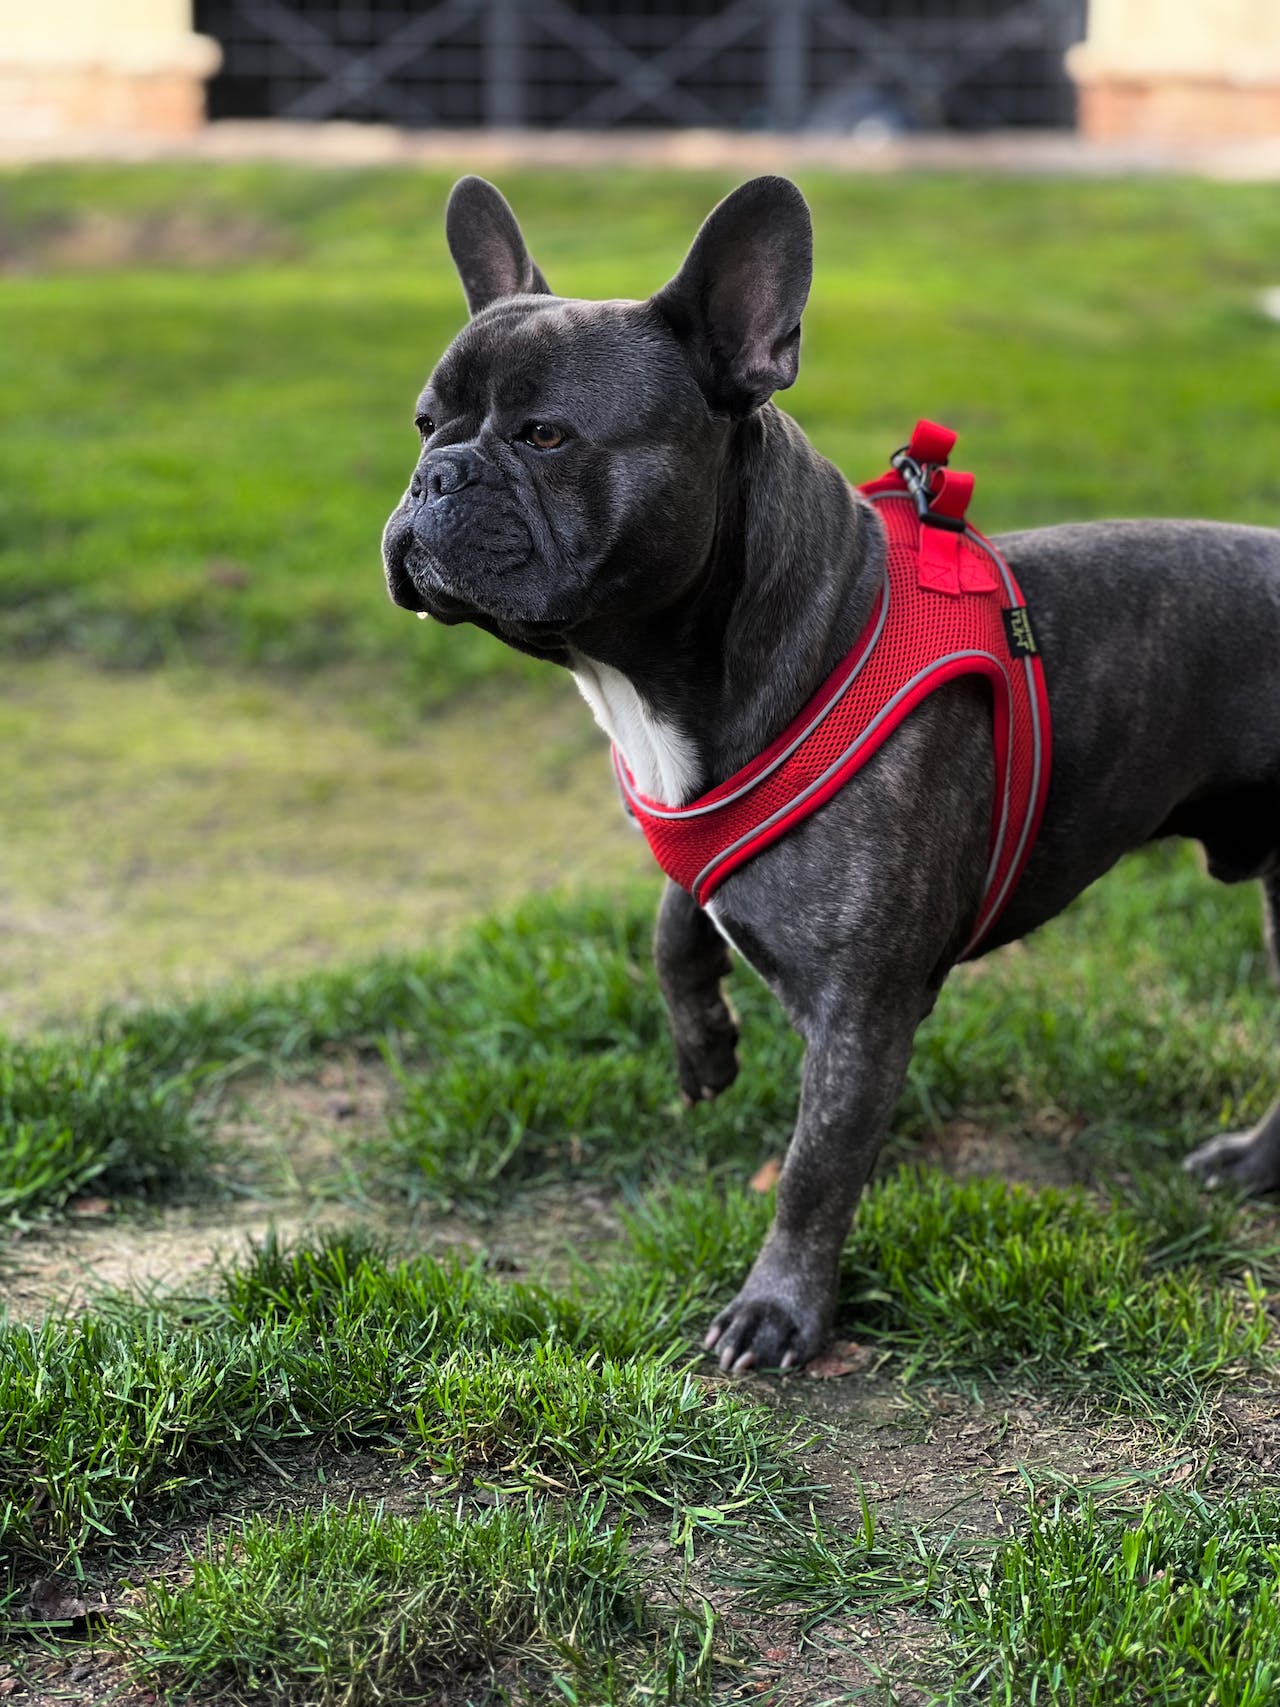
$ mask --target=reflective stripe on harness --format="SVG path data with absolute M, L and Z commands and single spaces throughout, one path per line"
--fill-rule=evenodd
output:
M 1048 788 L 1051 750 L 1050 714 L 1042 666 L 1020 589 L 997 550 L 965 521 L 973 477 L 944 468 L 956 436 L 944 427 L 922 420 L 889 473 L 859 489 L 873 503 L 886 536 L 885 578 L 868 621 L 852 650 L 792 722 L 758 757 L 720 785 L 687 805 L 671 807 L 641 795 L 619 751 L 612 755 L 620 786 L 662 869 L 701 905 L 737 869 L 815 811 L 844 786 L 917 705 L 945 681 L 976 674 L 991 682 L 996 786 L 985 891 L 965 955 L 973 954 L 1007 904 L 1034 845 Z

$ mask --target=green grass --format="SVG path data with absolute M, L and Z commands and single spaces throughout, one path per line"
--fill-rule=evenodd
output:
M 1272 1492 L 1211 1504 L 1195 1496 L 1161 1498 L 1134 1516 L 1107 1515 L 1093 1503 L 1027 1510 L 1024 1535 L 996 1552 L 950 1599 L 945 1620 L 956 1642 L 962 1681 L 946 1693 L 946 1701 L 987 1701 L 994 1707 L 1053 1702 L 1068 1707 L 1109 1707 L 1119 1700 L 1154 1707 L 1213 1702 L 1216 1707 L 1268 1707 L 1280 1697 L 1280 1504 Z
M 441 1508 L 406 1523 L 354 1507 L 218 1532 L 184 1586 L 151 1585 L 118 1635 L 135 1675 L 180 1696 L 198 1685 L 234 1701 L 257 1686 L 320 1707 L 461 1663 L 475 1667 L 476 1690 L 547 1690 L 585 1704 L 717 1701 L 724 1632 L 632 1546 L 592 1581 L 675 1605 L 612 1634 L 564 1626 L 555 1558 L 590 1559 L 631 1521 L 662 1527 L 696 1561 L 714 1538 L 756 1537 L 728 1576 L 749 1615 L 796 1616 L 803 1632 L 882 1612 L 921 1620 L 946 1699 L 1087 1704 L 1128 1697 L 1163 1707 L 1206 1698 L 1245 1707 L 1273 1699 L 1277 1656 L 1267 1495 L 1219 1506 L 1157 1505 L 1128 1528 L 1101 1512 L 1030 1512 L 1018 1537 L 981 1561 L 939 1537 L 883 1527 L 869 1505 L 798 1528 L 799 1449 L 769 1411 L 689 1374 L 690 1339 L 741 1280 L 767 1224 L 770 1202 L 734 1183 L 784 1140 L 795 1094 L 796 1044 L 755 979 L 733 980 L 745 1027 L 743 1080 L 714 1107 L 678 1111 L 661 1006 L 647 964 L 648 898 L 535 900 L 439 952 L 106 1014 L 86 1033 L 7 1048 L 2 1078 L 13 1214 L 29 1219 L 83 1188 L 152 1196 L 215 1151 L 210 1121 L 219 1096 L 264 1074 L 308 1074 L 335 1046 L 392 1062 L 403 1093 L 385 1142 L 367 1162 L 370 1185 L 437 1202 L 498 1202 L 549 1178 L 609 1178 L 633 1196 L 620 1247 L 579 1266 L 563 1288 L 495 1279 L 477 1263 L 394 1258 L 376 1241 L 352 1232 L 288 1248 L 273 1240 L 221 1273 L 205 1295 L 104 1298 L 84 1313 L 0 1329 L 0 1601 L 17 1606 L 29 1574 L 129 1568 L 168 1524 L 218 1514 L 262 1468 L 359 1448 L 438 1491 Z M 1273 1003 L 1257 941 L 1256 897 L 1207 886 L 1187 855 L 1159 849 L 1127 864 L 1023 950 L 960 975 L 925 1030 L 896 1124 L 903 1143 L 962 1113 L 1035 1137 L 1046 1105 L 1094 1125 L 1075 1140 L 1083 1163 L 1120 1169 L 1115 1193 L 1027 1189 L 910 1166 L 891 1171 L 867 1192 L 845 1254 L 839 1327 L 887 1353 L 882 1376 L 1038 1388 L 1184 1436 L 1236 1377 L 1273 1371 L 1265 1304 L 1252 1275 L 1274 1285 L 1278 1257 L 1260 1216 L 1199 1192 L 1170 1169 L 1167 1152 L 1204 1127 L 1262 1106 L 1272 1051 Z M 506 1586 L 514 1622 L 485 1629 L 472 1612 Z M 410 1616 L 436 1592 L 450 1596 L 452 1622 Z
M 1022 1377 L 1115 1395 L 1140 1408 L 1191 1406 L 1199 1390 L 1217 1385 L 1225 1371 L 1265 1364 L 1268 1323 L 1250 1276 L 1274 1271 L 1277 1249 L 1228 1219 L 1231 1201 L 1192 1199 L 1180 1175 L 1150 1186 L 1142 1205 L 1098 1204 L 1077 1190 L 1029 1190 L 989 1178 L 958 1182 L 930 1169 L 904 1168 L 875 1183 L 866 1194 L 844 1255 L 841 1327 L 897 1353 L 901 1370 Z M 392 1333 L 411 1333 L 417 1323 L 465 1323 L 474 1346 L 482 1319 L 496 1344 L 550 1344 L 615 1360 L 670 1351 L 700 1327 L 739 1284 L 765 1233 L 772 1207 L 769 1198 L 702 1179 L 651 1191 L 623 1218 L 624 1242 L 609 1258 L 584 1260 L 569 1291 L 485 1284 L 469 1269 L 466 1287 L 435 1264 L 388 1264 L 381 1252 L 342 1235 L 316 1252 L 263 1247 L 250 1265 L 231 1269 L 224 1278 L 225 1309 L 242 1329 L 292 1318 L 318 1336 L 340 1322 L 375 1319 Z M 1164 1205 L 1184 1218 L 1178 1244 L 1171 1249 Z M 470 1301 L 477 1285 L 485 1302 L 481 1316 Z
M 1267 1364 L 1270 1324 L 1252 1270 L 1253 1253 L 1223 1243 L 1219 1271 L 1193 1257 L 1210 1253 L 1209 1233 L 1173 1264 L 1159 1223 L 1145 1223 L 1124 1204 L 1098 1205 L 1078 1191 L 1030 1190 L 990 1178 L 958 1182 L 932 1170 L 905 1168 L 875 1183 L 865 1192 L 844 1254 L 837 1330 L 897 1353 L 903 1373 L 958 1373 L 1088 1391 L 1104 1402 L 1160 1419 L 1195 1416 L 1203 1395 L 1231 1372 Z M 627 1224 L 635 1277 L 664 1284 L 693 1324 L 735 1291 L 767 1228 L 771 1204 L 752 1193 L 691 1183 L 650 1197 Z M 636 1279 L 616 1282 L 623 1293 Z
M 407 169 L 319 173 L 288 167 L 37 168 L 0 176 L 0 216 L 11 266 L 0 287 L 7 351 L 0 406 L 23 426 L 0 451 L 0 606 L 10 653 L 68 648 L 117 664 L 200 658 L 259 667 L 327 668 L 343 658 L 375 665 L 421 702 L 437 703 L 480 678 L 534 672 L 482 635 L 411 623 L 384 601 L 376 556 L 380 527 L 406 483 L 416 449 L 409 418 L 418 386 L 462 318 L 461 296 L 442 242 L 446 176 Z M 817 268 L 800 383 L 785 401 L 821 448 L 857 479 L 875 475 L 918 414 L 951 420 L 979 477 L 979 520 L 989 530 L 1098 514 L 1191 513 L 1273 522 L 1280 510 L 1272 442 L 1274 329 L 1255 308 L 1256 292 L 1273 281 L 1280 219 L 1269 188 L 1163 179 L 1105 182 L 803 174 L 817 224 Z M 674 272 L 699 222 L 730 178 L 610 171 L 504 175 L 504 184 L 554 285 L 569 294 L 642 296 Z
M 679 1109 L 662 1006 L 649 963 L 651 890 L 620 897 L 539 898 L 463 934 L 454 950 L 391 958 L 275 984 L 228 988 L 204 998 L 109 1011 L 82 1035 L 8 1050 L 6 1125 L 51 1120 L 54 1103 L 73 1114 L 74 1144 L 42 1176 L 30 1142 L 13 1152 L 13 1210 L 55 1206 L 99 1169 L 112 1191 L 182 1173 L 209 1098 L 224 1084 L 252 1072 L 301 1072 L 335 1044 L 387 1055 L 401 1085 L 385 1136 L 356 1158 L 377 1188 L 438 1205 L 495 1203 L 540 1180 L 591 1175 L 640 1183 L 682 1170 L 752 1168 L 784 1146 L 798 1093 L 799 1046 L 766 990 L 743 970 L 731 982 L 744 1027 L 740 1081 L 714 1105 Z M 960 1115 L 1035 1138 L 1047 1108 L 1086 1129 L 1074 1143 L 1083 1167 L 1145 1172 L 1219 1125 L 1244 1125 L 1261 1114 L 1273 1092 L 1274 999 L 1263 961 L 1255 895 L 1207 884 L 1188 850 L 1158 849 L 1129 861 L 1020 951 L 957 973 L 921 1032 L 894 1128 L 901 1139 L 930 1134 Z M 1158 1211 L 1188 1215 L 1185 1237 L 1202 1239 L 1199 1198 L 1188 1192 Z M 1186 949 L 1192 924 L 1200 952 Z
M 647 1620 L 641 1602 L 642 1576 L 628 1553 L 628 1528 L 602 1523 L 603 1501 L 569 1510 L 522 1502 L 481 1514 L 432 1509 L 409 1519 L 380 1510 L 329 1506 L 275 1520 L 256 1518 L 193 1561 L 190 1581 L 178 1588 L 152 1580 L 123 1634 L 132 1672 L 144 1683 L 190 1691 L 256 1692 L 274 1702 L 306 1703 L 306 1707 L 356 1707 L 389 1699 L 421 1699 L 462 1678 L 482 1692 L 501 1668 L 509 1684 L 519 1669 L 545 1690 L 549 1671 L 565 1667 L 566 1649 L 596 1659 L 636 1643 Z
M 110 1309 L 0 1328 L 0 1562 L 34 1558 L 58 1567 L 76 1564 L 87 1551 L 128 1544 L 138 1528 L 216 1501 L 220 1488 L 282 1449 L 363 1446 L 391 1451 L 464 1491 L 479 1483 L 517 1490 L 606 1488 L 621 1503 L 716 1521 L 723 1512 L 780 1490 L 789 1478 L 779 1459 L 781 1436 L 769 1417 L 725 1390 L 708 1390 L 672 1363 L 675 1335 L 659 1318 L 489 1279 L 477 1268 L 425 1259 L 391 1265 L 358 1236 L 285 1256 L 273 1243 L 225 1278 L 218 1296 L 158 1306 L 118 1299 Z
M 895 1686 L 941 1707 L 980 1702 L 992 1707 L 1109 1707 L 1121 1701 L 1143 1707 L 1270 1707 L 1280 1694 L 1280 1506 L 1273 1491 L 1209 1500 L 1195 1493 L 1158 1495 L 1139 1509 L 1122 1509 L 1062 1493 L 1047 1507 L 1035 1496 L 1025 1502 L 1014 1538 L 1000 1540 L 882 1528 L 864 1499 L 861 1519 L 835 1530 L 816 1520 L 807 1530 L 786 1521 L 742 1546 L 721 1575 L 753 1607 L 791 1610 L 804 1634 L 818 1632 L 833 1620 L 909 1612 L 929 1634 L 899 1648 L 880 1675 L 896 1701 Z
M 1262 1296 L 1239 1297 L 1213 1284 L 1201 1268 L 1149 1267 L 1149 1230 L 1136 1225 L 1123 1204 L 1099 1208 L 1076 1192 L 1019 1189 L 989 1178 L 957 1183 L 932 1170 L 895 1174 L 867 1196 L 845 1256 L 845 1286 L 851 1309 L 876 1337 L 901 1348 L 910 1362 L 926 1367 L 1029 1371 L 1086 1379 L 1093 1375 L 1124 1395 L 1192 1393 L 1234 1363 L 1257 1363 L 1269 1337 Z
M 986 1702 L 995 1707 L 1051 1702 L 1068 1707 L 1108 1707 L 1118 1699 L 1158 1707 L 1211 1701 L 1225 1707 L 1268 1707 L 1280 1688 L 1280 1556 L 1275 1495 L 1207 1502 L 1198 1496 L 1161 1496 L 1134 1513 L 1059 1498 L 1047 1511 L 1029 1501 L 1016 1539 L 983 1548 L 882 1533 L 865 1501 L 861 1521 L 839 1533 L 816 1521 L 809 1532 L 783 1522 L 744 1546 L 720 1578 L 738 1592 L 738 1606 L 798 1615 L 802 1639 L 839 1618 L 875 1618 L 897 1608 L 938 1620 L 928 1652 L 903 1653 L 885 1681 L 920 1683 L 937 1703 Z M 153 1579 L 118 1636 L 139 1681 L 184 1690 L 258 1690 L 312 1707 L 381 1699 L 380 1690 L 426 1689 L 432 1679 L 464 1672 L 483 1693 L 501 1663 L 507 1683 L 520 1676 L 515 1698 L 613 1701 L 613 1692 L 575 1692 L 592 1660 L 628 1653 L 652 1618 L 641 1600 L 652 1580 L 628 1551 L 626 1527 L 602 1525 L 603 1504 L 555 1509 L 525 1501 L 477 1515 L 432 1511 L 412 1520 L 350 1507 L 251 1521 L 192 1561 L 190 1581 L 177 1588 Z M 686 1701 L 683 1689 L 657 1698 Z
M 681 1111 L 648 950 L 653 886 L 530 901 L 432 951 L 353 961 L 368 941 L 419 939 L 437 915 L 394 910 L 429 842 L 442 870 L 460 863 L 433 803 L 389 832 L 390 803 L 461 793 L 490 730 L 483 700 L 439 710 L 473 683 L 547 679 L 482 636 L 407 622 L 382 597 L 376 539 L 415 454 L 408 417 L 418 384 L 462 318 L 439 218 L 448 181 L 435 173 L 184 167 L 38 169 L 0 174 L 2 404 L 24 427 L 0 445 L 0 647 L 13 662 L 0 727 L 23 783 L 11 801 L 14 916 L 73 935 L 84 987 L 145 989 L 181 960 L 185 915 L 256 940 L 270 965 L 292 952 L 290 907 L 341 964 L 331 971 L 128 1005 L 0 1051 L 0 1220 L 23 1228 L 85 1194 L 146 1203 L 236 1173 L 216 1119 L 273 1076 L 308 1077 L 337 1050 L 396 1077 L 386 1134 L 351 1154 L 372 1197 L 491 1211 L 556 1180 L 618 1186 L 628 1203 L 621 1239 L 553 1288 L 343 1235 L 264 1245 L 193 1293 L 101 1296 L 78 1313 L 0 1326 L 0 1625 L 14 1648 L 26 1585 L 54 1575 L 143 1584 L 112 1629 L 134 1681 L 167 1695 L 330 1704 L 434 1693 L 461 1673 L 475 1699 L 558 1699 L 588 1707 L 743 1699 L 757 1687 L 700 1591 L 732 1595 L 746 1650 L 887 1616 L 917 1621 L 939 1701 L 1253 1707 L 1280 1699 L 1275 1497 L 1214 1432 L 1238 1380 L 1275 1381 L 1263 1296 L 1280 1276 L 1267 1216 L 1192 1188 L 1172 1165 L 1196 1137 L 1255 1118 L 1274 1091 L 1275 1027 L 1253 893 L 1208 885 L 1187 850 L 1154 849 L 1127 863 L 1023 947 L 957 973 L 921 1035 L 894 1125 L 893 1163 L 963 1118 L 1030 1147 L 1070 1134 L 1065 1159 L 1090 1190 L 1032 1189 L 892 1164 L 868 1193 L 845 1254 L 838 1328 L 885 1353 L 869 1399 L 964 1383 L 999 1405 L 1028 1389 L 1132 1431 L 1214 1440 L 1232 1497 L 1164 1497 L 1133 1513 L 1037 1494 L 1008 1537 L 982 1548 L 813 1489 L 802 1417 L 859 1472 L 861 1449 L 799 1381 L 776 1412 L 691 1370 L 692 1339 L 743 1277 L 772 1207 L 740 1182 L 786 1142 L 795 1106 L 799 1047 L 761 985 L 739 970 L 743 1076 L 717 1105 Z M 1280 215 L 1270 189 L 1161 180 L 1097 183 L 804 176 L 817 218 L 818 267 L 800 384 L 783 401 L 852 476 L 872 475 L 921 413 L 957 425 L 988 530 L 1091 515 L 1194 513 L 1275 522 L 1273 328 L 1255 306 L 1274 274 Z M 503 180 L 554 285 L 583 295 L 641 294 L 664 281 L 726 179 L 608 171 Z M 567 767 L 582 755 L 550 715 L 545 773 L 572 844 L 598 835 Z M 345 880 L 322 867 L 321 819 L 369 883 L 358 935 L 341 936 Z M 301 1510 L 243 1521 L 231 1514 L 279 1472 Z M 176 1522 L 209 1522 L 191 1561 L 151 1581 Z M 347 1465 L 374 1463 L 387 1506 L 345 1502 Z M 76 676 L 76 660 L 184 668 L 131 679 Z M 523 840 L 500 782 L 481 838 Z M 432 767 L 403 732 L 421 705 L 435 706 Z M 147 918 L 131 911 L 153 868 L 174 877 Z M 527 855 L 541 882 L 558 857 L 551 840 Z
M 105 1037 L 122 1041 L 162 1072 L 262 1067 L 302 1070 L 319 1049 L 338 1042 L 387 1051 L 401 1066 L 402 1097 L 377 1160 L 380 1177 L 415 1200 L 490 1202 L 540 1179 L 590 1173 L 643 1179 L 671 1167 L 755 1163 L 783 1147 L 798 1087 L 799 1048 L 768 993 L 743 970 L 731 982 L 744 1025 L 742 1077 L 718 1103 L 685 1113 L 678 1108 L 663 1011 L 649 964 L 651 890 L 631 890 L 621 898 L 537 899 L 464 935 L 453 953 L 384 959 L 367 966 L 125 1012 L 105 1022 Z M 1152 1159 L 1179 1151 L 1219 1124 L 1243 1124 L 1261 1114 L 1272 1091 L 1274 999 L 1264 964 L 1255 893 L 1210 885 L 1187 849 L 1157 849 L 1130 860 L 1021 951 L 957 973 L 920 1035 L 895 1129 L 903 1136 L 927 1134 L 960 1115 L 1035 1134 L 1047 1107 L 1086 1126 L 1081 1155 Z
M 389 683 L 334 669 L 306 679 L 194 668 L 107 672 L 61 655 L 0 663 L 0 860 L 5 976 L 0 982 L 0 1028 L 35 1032 L 54 1021 L 87 1020 L 109 1000 L 183 995 L 253 976 L 283 977 L 446 939 L 460 924 L 508 907 L 531 890 L 560 882 L 625 883 L 644 870 L 648 849 L 630 830 L 611 790 L 606 746 L 566 674 L 547 678 L 544 691 L 472 695 L 425 718 Z
M 539 1047 L 575 1033 L 586 1050 L 659 1041 L 665 1025 L 648 958 L 649 895 L 633 892 L 620 902 L 603 894 L 532 898 L 505 916 L 470 927 L 453 951 L 387 957 L 294 980 L 226 988 L 201 999 L 141 1005 L 104 1015 L 104 1034 L 126 1041 L 159 1071 L 183 1071 L 214 1064 L 221 1070 L 300 1068 L 329 1044 L 341 1043 L 376 1052 L 387 1041 L 399 1055 L 423 1057 L 450 1051 L 464 1036 L 478 1036 L 491 1053 L 506 1045 Z
M 91 1187 L 97 1193 L 153 1198 L 192 1188 L 192 1177 L 209 1168 L 214 1158 L 208 1131 L 195 1109 L 190 1081 L 157 1071 L 155 1062 L 138 1059 L 127 1043 L 70 1043 L 0 1044 L 0 1222 L 18 1223 L 39 1213 L 55 1210 Z
M 800 1632 L 806 1636 L 830 1620 L 901 1606 L 915 1606 L 930 1598 L 939 1582 L 945 1550 L 930 1546 L 921 1535 L 884 1534 L 866 1495 L 860 1495 L 860 1520 L 834 1529 L 815 1517 L 807 1530 L 784 1521 L 738 1545 L 736 1559 L 723 1573 L 725 1581 L 741 1592 L 745 1604 L 768 1611 L 798 1607 L 801 1613 Z
M 563 1701 L 589 1707 L 708 1702 L 717 1622 L 708 1607 L 700 1618 L 669 1598 L 656 1580 L 652 1562 L 631 1548 L 629 1526 L 608 1519 L 603 1499 L 559 1506 L 529 1499 L 487 1512 L 431 1510 L 413 1518 L 349 1504 L 238 1525 L 220 1544 L 210 1536 L 181 1587 L 152 1578 L 114 1636 L 136 1681 L 185 1698 L 193 1689 L 212 1699 L 264 1698 L 298 1707 L 357 1707 L 368 1701 L 433 1699 L 447 1686 L 466 1688 L 468 1700 Z
M 90 1549 L 126 1542 L 137 1526 L 209 1503 L 228 1479 L 283 1448 L 362 1445 L 406 1456 L 456 1488 L 603 1490 L 623 1505 L 713 1521 L 786 1487 L 779 1434 L 767 1417 L 723 1389 L 707 1389 L 678 1366 L 682 1338 L 741 1274 L 768 1214 L 762 1199 L 689 1187 L 633 1216 L 623 1259 L 584 1272 L 569 1292 L 493 1280 L 477 1267 L 423 1258 L 397 1263 L 359 1234 L 287 1251 L 272 1242 L 226 1273 L 210 1297 L 114 1307 L 0 1331 L 0 1554 L 66 1564 Z M 870 1191 L 846 1260 L 846 1323 L 901 1353 L 905 1368 L 1040 1377 L 1149 1414 L 1188 1411 L 1231 1370 L 1263 1365 L 1268 1322 L 1257 1298 L 1196 1269 L 1150 1268 L 1142 1236 L 1123 1209 L 1099 1210 L 1075 1194 L 1022 1192 L 991 1181 L 964 1185 L 906 1171 Z
M 1126 864 L 1020 952 L 956 974 L 919 1037 L 894 1129 L 903 1136 L 928 1134 L 959 1115 L 1034 1135 L 1047 1107 L 1087 1126 L 1080 1152 L 1108 1158 L 1177 1154 L 1218 1124 L 1245 1124 L 1262 1113 L 1273 1090 L 1274 996 L 1264 967 L 1255 894 L 1214 888 L 1197 873 L 1189 850 L 1159 849 Z M 390 1123 L 384 1162 L 412 1199 L 490 1201 L 538 1178 L 600 1170 L 640 1177 L 690 1163 L 752 1165 L 781 1148 L 790 1127 L 798 1086 L 799 1049 L 768 994 L 744 971 L 731 984 L 743 1020 L 742 1077 L 716 1104 L 683 1113 L 676 1103 L 663 1015 L 647 964 L 648 908 L 625 914 L 625 930 L 592 906 L 554 919 L 553 903 L 524 908 L 501 935 L 481 932 L 458 951 L 451 981 L 432 984 L 441 997 L 439 1026 L 419 1033 L 433 1070 L 407 1070 L 401 1107 Z M 1193 907 L 1199 953 L 1192 964 L 1184 935 Z

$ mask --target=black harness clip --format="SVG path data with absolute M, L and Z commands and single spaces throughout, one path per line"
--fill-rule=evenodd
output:
M 920 463 L 910 455 L 909 448 L 904 446 L 893 454 L 890 460 L 893 468 L 899 473 L 915 504 L 919 518 L 923 524 L 962 534 L 967 530 L 964 518 L 947 516 L 936 511 L 931 507 L 931 487 L 937 465 Z

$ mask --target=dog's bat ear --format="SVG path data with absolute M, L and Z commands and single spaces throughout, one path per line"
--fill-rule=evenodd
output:
M 742 185 L 715 208 L 701 228 L 679 273 L 652 300 L 685 347 L 695 374 L 713 409 L 743 416 L 797 379 L 801 320 L 812 278 L 812 228 L 807 204 L 797 186 L 781 176 L 763 176 Z
M 446 212 L 446 235 L 449 248 L 462 283 L 469 310 L 473 316 L 499 298 L 521 294 L 550 294 L 547 282 L 529 254 L 516 220 L 506 200 L 492 184 L 474 175 L 459 179 L 450 195 Z

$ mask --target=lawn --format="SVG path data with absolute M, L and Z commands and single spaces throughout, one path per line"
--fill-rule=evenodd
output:
M 378 536 L 415 459 L 412 409 L 421 382 L 462 317 L 461 295 L 442 238 L 447 178 L 422 172 L 177 168 L 42 170 L 0 177 L 6 363 L 0 373 L 0 409 L 22 429 L 6 435 L 0 466 L 0 606 L 9 656 L 67 648 L 113 664 L 197 659 L 329 671 L 341 660 L 377 661 L 419 703 L 439 703 L 473 680 L 525 668 L 481 636 L 415 627 L 379 600 Z M 920 414 L 961 429 L 966 466 L 978 469 L 978 513 L 987 530 L 1105 514 L 1198 514 L 1269 522 L 1280 507 L 1280 481 L 1266 430 L 1275 407 L 1274 328 L 1260 317 L 1255 298 L 1275 278 L 1280 216 L 1271 188 L 1169 180 L 1103 183 L 807 176 L 818 246 L 801 377 L 786 403 L 820 447 L 856 478 L 874 476 Z M 504 178 L 540 262 L 565 294 L 644 296 L 673 274 L 698 223 L 729 179 L 616 172 Z
M 1276 1313 L 1280 1259 L 1274 1212 L 1192 1189 L 1177 1162 L 1199 1136 L 1256 1118 L 1275 1092 L 1276 1023 L 1254 892 L 1211 886 L 1193 849 L 1161 847 L 1127 862 L 1034 939 L 957 973 L 921 1034 L 890 1144 L 845 1250 L 836 1345 L 815 1376 L 720 1378 L 696 1341 L 749 1262 L 769 1215 L 769 1180 L 794 1114 L 798 1047 L 760 984 L 735 970 L 744 1072 L 720 1102 L 682 1111 L 646 946 L 656 882 L 619 821 L 599 743 L 569 691 L 480 638 L 404 620 L 381 595 L 376 538 L 410 468 L 415 389 L 462 312 L 440 234 L 441 176 L 247 167 L 34 170 L 0 177 L 0 388 L 11 429 L 0 442 L 0 728 L 4 736 L 0 916 L 8 953 L 0 1073 L 0 1692 L 17 1700 L 338 1703 L 954 1703 L 1266 1707 L 1280 1702 Z M 1258 310 L 1280 239 L 1273 191 L 1166 179 L 1097 182 L 809 176 L 819 257 L 801 381 L 786 404 L 851 475 L 873 474 L 921 413 L 960 428 L 986 529 L 1106 513 L 1192 513 L 1270 522 L 1280 511 L 1274 448 L 1276 326 Z M 587 171 L 503 181 L 554 284 L 582 295 L 640 294 L 664 281 L 723 180 Z M 512 763 L 513 724 L 538 760 Z

